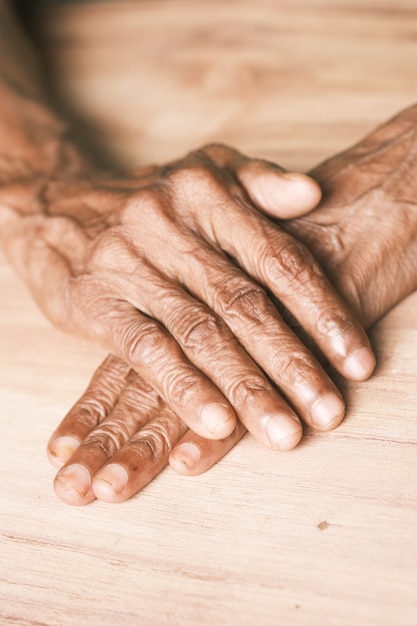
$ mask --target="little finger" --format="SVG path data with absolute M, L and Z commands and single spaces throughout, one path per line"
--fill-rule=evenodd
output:
M 247 431 L 243 425 L 238 419 L 235 430 L 226 438 L 222 440 L 208 440 L 200 437 L 191 431 L 188 431 L 177 444 L 172 451 L 169 457 L 169 464 L 175 472 L 182 475 L 193 476 L 201 474 L 208 470 L 229 452 L 241 439 Z

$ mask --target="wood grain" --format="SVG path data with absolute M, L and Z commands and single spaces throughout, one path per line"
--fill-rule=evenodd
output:
M 1 256 L 0 261 L 0 473 L 2 477 L 0 517 L 0 623 L 41 626 L 223 626 L 414 626 L 417 621 L 417 336 L 416 319 L 417 293 L 405 301 L 372 332 L 380 366 L 374 378 L 365 384 L 344 385 L 349 405 L 348 419 L 335 432 L 319 435 L 308 434 L 299 449 L 282 455 L 263 450 L 248 437 L 208 474 L 194 479 L 179 478 L 168 469 L 135 498 L 122 505 L 95 504 L 75 509 L 58 502 L 52 491 L 53 469 L 46 464 L 45 447 L 49 434 L 86 385 L 102 354 L 50 328 Z M 84 139 L 106 160 L 130 166 L 173 158 L 205 141 L 225 140 L 251 153 L 275 159 L 290 168 L 307 169 L 321 159 L 359 139 L 372 126 L 416 100 L 417 12 L 414 1 L 344 2 L 243 0 L 147 0 L 126 2 L 81 3 L 46 9 L 38 29 L 59 101 L 76 122 Z

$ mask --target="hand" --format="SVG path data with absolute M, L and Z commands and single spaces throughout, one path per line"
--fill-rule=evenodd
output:
M 416 167 L 417 107 L 413 107 L 382 126 L 353 148 L 325 162 L 312 172 L 325 191 L 321 206 L 307 216 L 285 223 L 285 227 L 309 245 L 367 327 L 371 325 L 417 286 L 417 202 Z M 138 491 L 167 463 L 170 448 L 174 446 L 170 461 L 173 468 L 180 473 L 191 475 L 205 471 L 228 451 L 242 436 L 244 429 L 239 422 L 233 434 L 223 441 L 210 441 L 188 432 L 176 446 L 176 437 L 181 437 L 178 418 L 171 413 L 172 421 L 164 422 L 164 430 L 156 430 L 165 447 L 160 446 L 160 456 L 149 456 L 140 465 L 136 461 L 144 444 L 138 444 L 136 433 L 129 440 L 130 429 L 120 441 L 121 426 L 134 411 L 119 412 L 119 422 L 102 421 L 105 415 L 109 415 L 121 392 L 121 407 L 126 406 L 122 391 L 126 383 L 120 371 L 127 373 L 127 366 L 114 360 L 101 368 L 104 379 L 96 375 L 89 392 L 75 406 L 52 436 L 49 445 L 50 459 L 58 466 L 66 463 L 69 473 L 58 473 L 55 483 L 57 493 L 65 501 L 74 504 L 84 504 L 96 498 L 112 502 L 124 500 Z M 103 453 L 97 466 L 89 464 L 89 449 L 99 443 Z M 80 481 L 77 475 L 78 467 L 87 467 L 87 492 L 80 494 Z M 104 400 L 103 392 L 110 387 L 114 391 L 110 402 Z M 114 454 L 110 444 L 116 440 L 122 449 Z M 125 486 L 116 481 L 122 475 Z M 158 400 L 154 394 L 152 402 L 157 404 Z M 92 487 L 90 477 L 95 475 Z M 143 433 L 138 437 L 143 441 Z
M 349 378 L 363 379 L 373 371 L 374 358 L 363 330 L 327 281 L 316 262 L 304 246 L 261 214 L 259 208 L 273 210 L 282 217 L 299 214 L 316 205 L 320 194 L 318 186 L 305 176 L 283 174 L 277 167 L 265 162 L 251 160 L 225 146 L 209 146 L 162 168 L 149 168 L 124 180 L 84 178 L 80 167 L 75 175 L 50 180 L 38 197 L 43 211 L 16 215 L 16 209 L 10 210 L 7 224 L 9 256 L 24 260 L 19 266 L 42 308 L 58 326 L 97 341 L 101 347 L 118 356 L 145 379 L 193 431 L 208 438 L 224 438 L 234 430 L 237 416 L 259 442 L 275 449 L 289 449 L 298 443 L 303 432 L 298 417 L 321 428 L 341 422 L 345 410 L 342 398 L 322 367 L 284 322 L 263 289 L 268 289 L 296 318 L 337 370 Z M 290 403 L 276 391 L 275 383 Z
M 401 113 L 377 129 L 354 147 L 323 163 L 310 173 L 322 186 L 323 200 L 320 206 L 307 216 L 281 224 L 284 228 L 302 240 L 320 261 L 330 279 L 367 328 L 371 326 L 417 287 L 417 105 Z
M 222 456 L 233 447 L 246 431 L 239 421 L 231 436 L 219 441 L 205 439 L 188 430 L 182 421 L 139 376 L 117 357 L 108 356 L 97 370 L 86 391 L 58 427 L 51 439 L 47 453 L 53 465 L 60 467 L 65 461 L 70 460 L 57 474 L 54 484 L 56 493 L 64 502 L 75 505 L 86 504 L 97 498 L 109 502 L 119 502 L 127 499 L 139 491 L 166 466 L 171 449 L 178 444 L 177 457 L 172 458 L 172 466 L 181 473 L 200 473 L 211 466 Z

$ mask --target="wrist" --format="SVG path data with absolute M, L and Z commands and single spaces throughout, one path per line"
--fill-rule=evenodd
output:
M 0 147 L 0 215 L 3 209 L 11 209 L 24 214 L 36 212 L 37 198 L 46 181 L 60 171 L 79 169 L 80 157 L 77 150 L 69 139 L 67 126 L 47 105 L 41 97 L 30 96 L 13 87 L 6 81 L 0 81 L 0 128 L 2 139 Z

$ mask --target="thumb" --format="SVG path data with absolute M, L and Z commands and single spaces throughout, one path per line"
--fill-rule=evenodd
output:
M 272 217 L 279 219 L 289 219 L 301 216 L 313 210 L 321 200 L 321 189 L 317 182 L 308 176 L 300 173 L 286 172 L 282 171 L 275 165 L 266 161 L 259 161 L 249 160 L 245 163 L 242 163 L 235 173 L 244 188 L 256 206 Z
M 289 219 L 302 216 L 315 208 L 321 200 L 321 190 L 319 184 L 309 176 L 303 174 L 283 171 L 284 169 L 272 162 L 260 159 L 254 159 L 228 146 L 221 144 L 211 144 L 204 147 L 202 151 L 219 166 L 227 169 L 233 173 L 245 190 L 256 207 L 260 209 L 272 217 L 279 219 Z

